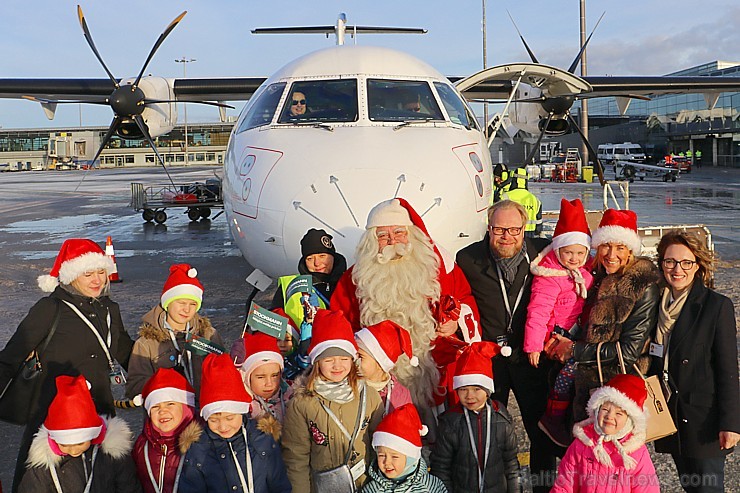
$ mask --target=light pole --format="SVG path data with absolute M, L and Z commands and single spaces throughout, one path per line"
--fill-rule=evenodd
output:
M 486 0 L 482 0 L 482 41 L 483 69 L 487 69 L 487 37 L 486 14 Z M 488 103 L 484 101 L 484 117 L 483 128 L 485 129 L 484 134 L 488 139 Z
M 580 120 L 581 130 L 586 139 L 588 139 L 589 133 L 588 110 L 588 104 L 587 99 L 583 98 L 581 102 Z M 582 48 L 586 42 L 586 10 L 585 0 L 580 0 L 579 4 L 580 8 L 580 44 Z M 582 165 L 589 165 L 589 158 L 593 158 L 595 163 L 596 156 L 589 156 L 588 147 L 585 141 L 582 144 Z M 587 59 L 586 52 L 585 49 L 580 60 L 581 76 L 584 77 L 587 75 Z
M 188 133 L 187 110 L 187 103 L 183 103 L 184 111 L 184 145 L 185 161 L 185 165 L 189 165 L 188 152 Z M 184 56 L 179 59 L 175 59 L 175 62 L 183 64 L 183 78 L 186 78 L 186 70 L 187 64 L 198 60 L 191 58 L 187 58 Z

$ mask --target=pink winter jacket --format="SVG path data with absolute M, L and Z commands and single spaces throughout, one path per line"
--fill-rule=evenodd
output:
M 558 262 L 555 252 L 548 247 L 532 261 L 530 269 L 534 276 L 525 328 L 523 350 L 527 353 L 541 352 L 545 343 L 556 324 L 565 329 L 569 329 L 576 323 L 585 303 L 585 298 L 579 296 L 576 290 L 575 282 L 570 276 L 567 269 Z M 593 283 L 593 277 L 588 268 L 584 266 L 579 269 L 584 281 L 586 289 L 590 289 Z M 590 266 L 590 259 L 585 265 Z
M 408 403 L 412 403 L 410 391 L 398 381 L 395 375 L 391 374 L 392 389 L 390 395 L 390 399 L 388 396 L 388 384 L 379 393 L 383 403 L 384 412 L 384 416 L 401 406 Z
M 634 435 L 628 434 L 621 442 L 631 457 L 637 461 L 635 468 L 630 470 L 625 469 L 622 458 L 613 443 L 605 442 L 605 450 L 609 453 L 613 466 L 609 467 L 598 462 L 591 446 L 583 441 L 596 441 L 598 437 L 592 423 L 580 429 L 580 433 L 574 433 L 576 438 L 569 447 L 558 468 L 558 476 L 550 493 L 658 493 L 661 488 L 646 446 L 642 441 L 631 447 L 628 442 Z M 634 452 L 629 450 L 635 448 Z

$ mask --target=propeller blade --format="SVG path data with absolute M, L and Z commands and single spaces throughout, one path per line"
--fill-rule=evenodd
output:
M 122 123 L 122 118 L 115 116 L 111 123 L 109 127 L 107 132 L 104 137 L 99 148 L 91 162 L 88 168 L 80 181 L 77 185 L 74 191 L 76 192 L 79 188 L 82 183 L 85 179 L 90 169 L 94 167 L 95 162 L 98 158 L 107 144 L 110 140 L 112 136 Z
M 553 114 L 549 112 L 548 117 L 538 138 L 535 144 L 532 148 L 524 162 L 525 166 L 532 163 L 532 160 L 537 152 L 539 151 L 539 146 L 541 141 L 545 134 L 550 121 L 552 120 Z
M 177 25 L 187 13 L 187 11 L 183 11 L 180 15 L 171 22 L 159 37 L 158 39 L 152 48 L 140 72 L 133 85 L 137 87 L 148 65 L 156 52 L 160 46 L 166 38 L 170 33 Z
M 176 187 L 166 167 L 163 159 L 159 153 L 155 144 L 141 115 L 135 115 L 133 118 L 138 127 L 154 152 L 168 177 L 168 178 L 174 190 Z
M 80 103 L 89 104 L 108 105 L 109 103 L 106 99 L 96 100 L 55 100 L 27 95 L 25 95 L 20 98 L 35 102 L 47 104 L 82 104 Z
M 78 12 L 78 16 L 80 24 L 83 30 L 84 36 L 88 44 L 99 61 L 116 88 L 120 87 L 118 82 L 107 67 L 101 56 L 98 51 L 94 43 L 86 22 L 83 12 L 79 4 L 77 7 Z
M 537 64 L 540 63 L 528 45 L 521 33 L 517 25 L 507 9 L 507 13 L 515 28 L 518 34 L 528 53 L 532 62 Z
M 145 99 L 144 102 L 146 104 L 169 103 L 181 103 L 202 104 L 220 107 L 231 109 L 235 109 L 235 107 L 224 103 L 212 102 L 208 101 L 190 100 L 176 99 L 178 100 L 165 100 Z
M 603 18 L 605 14 L 605 10 L 598 20 L 591 33 L 588 37 L 584 44 L 581 48 L 578 54 L 568 69 L 569 73 L 573 74 L 588 44 L 596 29 Z
M 589 141 L 583 133 L 580 127 L 570 113 L 571 112 L 566 112 L 566 116 L 568 120 L 576 129 L 587 147 L 590 156 L 593 156 L 594 161 L 596 165 L 596 169 L 597 175 L 599 179 L 600 184 L 603 186 L 605 182 L 603 172 L 603 168 L 596 152 L 591 145 Z

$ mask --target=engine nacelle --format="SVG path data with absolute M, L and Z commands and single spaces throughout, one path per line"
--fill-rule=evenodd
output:
M 141 115 L 152 138 L 169 133 L 177 123 L 177 103 L 147 103 Z M 167 79 L 160 77 L 148 76 L 141 79 L 138 86 L 144 93 L 147 99 L 168 101 L 175 100 L 174 87 L 174 79 Z M 121 137 L 127 139 L 142 139 L 143 135 L 133 120 L 124 120 L 116 133 Z M 121 85 L 132 84 L 136 79 L 130 78 L 122 80 Z

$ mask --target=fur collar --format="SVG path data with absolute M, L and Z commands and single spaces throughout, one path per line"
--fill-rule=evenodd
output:
M 199 440 L 203 432 L 203 428 L 196 418 L 183 429 L 179 437 L 178 446 L 181 455 L 184 456 L 187 452 L 192 444 Z
M 133 435 L 127 423 L 121 418 L 114 417 L 106 420 L 106 432 L 104 440 L 100 445 L 100 451 L 114 459 L 119 459 L 131 452 L 133 444 Z M 26 464 L 30 467 L 42 467 L 48 469 L 57 465 L 61 462 L 62 456 L 56 455 L 51 449 L 48 442 L 49 437 L 48 432 L 41 427 L 33 439 Z
M 551 245 L 548 245 L 530 263 L 530 272 L 534 275 L 545 277 L 566 277 L 569 275 L 566 269 L 559 264 Z
M 266 434 L 273 437 L 275 441 L 279 443 L 282 431 L 282 424 L 269 413 L 265 413 L 265 414 L 257 419 L 256 425 L 257 429 Z
M 293 397 L 312 397 L 316 395 L 315 392 L 309 391 L 306 386 L 308 378 L 306 374 L 301 374 L 294 380 L 292 385 L 293 393 Z
M 159 304 L 142 317 L 142 324 L 139 331 L 139 336 L 143 338 L 160 342 L 170 341 L 170 338 L 164 326 L 164 322 L 166 313 Z M 215 331 L 207 317 L 196 314 L 191 323 L 193 330 L 193 334 L 208 339 L 212 337 Z
M 594 419 L 591 417 L 574 425 L 573 430 L 573 436 L 587 446 L 592 449 L 596 444 L 595 440 L 599 438 L 594 428 Z M 620 442 L 625 453 L 630 454 L 641 448 L 645 443 L 645 432 L 634 432 L 629 434 L 624 438 Z

